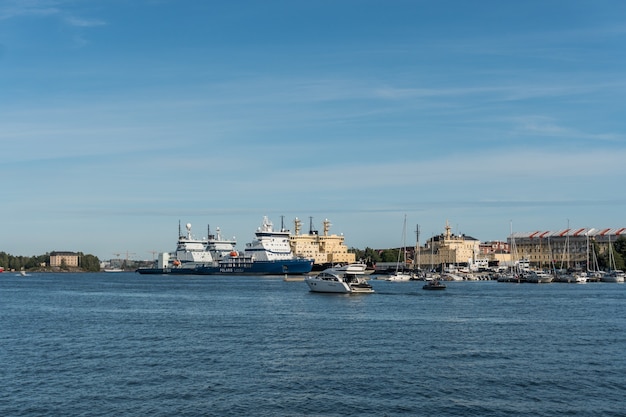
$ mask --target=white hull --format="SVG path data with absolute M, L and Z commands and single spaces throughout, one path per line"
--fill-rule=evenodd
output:
M 625 281 L 625 276 L 624 272 L 618 270 L 614 270 L 607 273 L 602 276 L 601 281 L 603 282 L 620 283 L 624 283 Z
M 550 274 L 544 272 L 540 272 L 530 271 L 532 272 L 526 274 L 525 277 L 526 282 L 533 283 L 550 283 L 553 281 L 554 277 Z
M 442 279 L 448 281 L 462 281 L 465 279 L 461 276 L 456 274 L 450 273 L 443 273 L 442 275 Z
M 305 281 L 309 287 L 311 291 L 315 292 L 330 293 L 350 293 L 351 291 L 349 287 L 346 283 L 337 281 L 327 281 L 319 278 L 315 276 L 309 276 L 305 277 Z
M 587 281 L 587 277 L 583 275 L 577 274 L 565 274 L 563 275 L 557 275 L 556 279 L 555 277 L 553 281 L 553 282 L 570 283 L 586 283 Z
M 364 274 L 365 269 L 365 265 L 359 264 L 352 264 L 339 268 L 329 268 L 317 275 L 305 277 L 305 281 L 309 287 L 310 291 L 322 293 L 341 293 L 345 294 L 356 293 L 370 293 L 374 292 L 372 288 L 368 283 Z
M 410 274 L 405 273 L 401 272 L 396 272 L 387 276 L 386 280 L 389 281 L 409 281 L 412 279 L 412 275 Z

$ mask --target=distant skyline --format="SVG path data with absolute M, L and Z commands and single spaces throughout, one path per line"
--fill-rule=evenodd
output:
M 105 259 L 132 252 L 132 259 L 152 259 L 152 251 L 173 251 L 179 223 L 191 223 L 198 238 L 206 235 L 207 225 L 237 239 L 240 250 L 249 242 L 264 216 L 293 230 L 293 218 L 300 218 L 307 233 L 310 215 L 319 231 L 326 217 L 332 222 L 331 233 L 344 234 L 348 247 L 396 247 L 401 244 L 403 219 L 407 215 L 407 241 L 414 244 L 416 224 L 420 225 L 420 243 L 443 231 L 447 220 L 455 231 L 483 240 L 506 240 L 511 230 L 522 231 L 625 227 L 626 129 L 626 2 L 614 0 L 573 1 L 343 0 L 306 2 L 282 1 L 154 1 L 2 0 L 0 6 L 0 174 L 3 179 L 0 251 L 27 257 L 53 251 L 82 251 Z

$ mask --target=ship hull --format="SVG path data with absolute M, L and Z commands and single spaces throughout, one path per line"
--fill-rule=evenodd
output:
M 222 262 L 215 266 L 202 266 L 197 268 L 197 274 L 204 275 L 282 275 L 286 274 L 293 275 L 297 275 L 308 274 L 312 268 L 312 261 L 307 259 L 291 259 L 287 260 L 265 261 L 255 261 L 249 262 L 245 261 L 237 262 Z
M 301 275 L 311 273 L 312 265 L 312 261 L 307 259 L 295 259 L 271 261 L 250 261 L 243 259 L 239 261 L 235 259 L 225 262 L 221 262 L 217 265 L 203 265 L 192 268 L 141 268 L 136 271 L 141 274 L 156 275 L 172 274 L 185 275 L 282 275 L 286 274 L 293 275 Z
M 197 268 L 140 268 L 135 271 L 140 274 L 153 275 L 192 275 L 197 274 Z

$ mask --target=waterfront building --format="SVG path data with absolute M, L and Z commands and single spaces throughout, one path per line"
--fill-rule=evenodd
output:
M 553 265 L 557 268 L 583 268 L 591 263 L 590 255 L 594 246 L 599 253 L 604 253 L 608 250 L 609 242 L 614 242 L 621 236 L 626 236 L 626 228 L 606 228 L 602 229 L 588 228 L 568 228 L 563 230 L 552 231 L 516 232 L 507 239 L 510 245 L 515 244 L 519 258 L 528 259 L 531 267 L 540 268 L 549 268 Z
M 491 241 L 482 243 L 471 237 L 464 235 L 454 235 L 446 222 L 445 232 L 428 240 L 423 248 L 419 246 L 415 264 L 422 269 L 441 266 L 483 267 L 486 259 L 490 267 L 498 266 L 509 266 L 522 261 L 530 268 L 547 269 L 554 267 L 558 269 L 575 268 L 583 269 L 590 265 L 589 269 L 593 269 L 593 250 L 598 254 L 606 254 L 609 244 L 626 235 L 626 228 L 570 228 L 554 231 L 515 232 L 504 241 Z
M 425 247 L 418 248 L 418 256 L 414 257 L 419 268 L 442 265 L 449 266 L 467 266 L 476 262 L 480 259 L 485 260 L 480 255 L 480 242 L 473 237 L 462 234 L 453 234 L 448 222 L 446 222 L 444 233 L 436 236 L 432 236 L 426 243 Z
M 510 246 L 508 242 L 504 241 L 486 241 L 488 242 L 483 242 L 479 244 L 479 251 L 481 255 L 488 256 L 505 253 L 510 253 Z
M 294 234 L 290 235 L 290 242 L 291 250 L 295 255 L 314 260 L 314 268 L 317 266 L 354 263 L 356 255 L 348 252 L 348 248 L 345 244 L 343 235 L 329 234 L 331 224 L 329 220 L 325 219 L 323 223 L 323 233 L 321 236 L 313 226 L 312 218 L 310 218 L 310 229 L 308 234 L 301 234 L 302 228 L 302 222 L 297 217 L 294 221 Z
M 502 266 L 511 264 L 511 248 L 509 242 L 505 241 L 487 241 L 479 244 L 480 257 L 488 259 L 489 266 L 492 267 L 502 265 Z
M 64 251 L 54 251 L 50 253 L 50 266 L 55 267 L 60 267 L 63 265 L 69 267 L 78 267 L 79 263 L 79 256 L 77 253 Z

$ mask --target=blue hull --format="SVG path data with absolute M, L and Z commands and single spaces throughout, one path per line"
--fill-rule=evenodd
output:
M 176 275 L 192 275 L 197 274 L 197 268 L 140 268 L 135 271 L 140 274 L 159 275 L 169 274 Z
M 233 259 L 228 262 L 221 263 L 217 266 L 204 266 L 197 269 L 197 274 L 206 275 L 279 275 L 288 274 L 293 275 L 304 274 L 311 273 L 313 261 L 306 259 L 298 259 L 275 261 L 258 261 L 248 262 L 245 260 L 237 261 L 237 259 Z
M 222 262 L 216 266 L 200 266 L 193 268 L 141 268 L 136 270 L 137 273 L 144 274 L 153 274 L 210 275 L 285 275 L 283 274 L 296 275 L 307 274 L 312 271 L 313 260 L 299 258 L 290 260 L 272 261 L 250 261 L 244 258 L 234 258 L 226 262 Z

